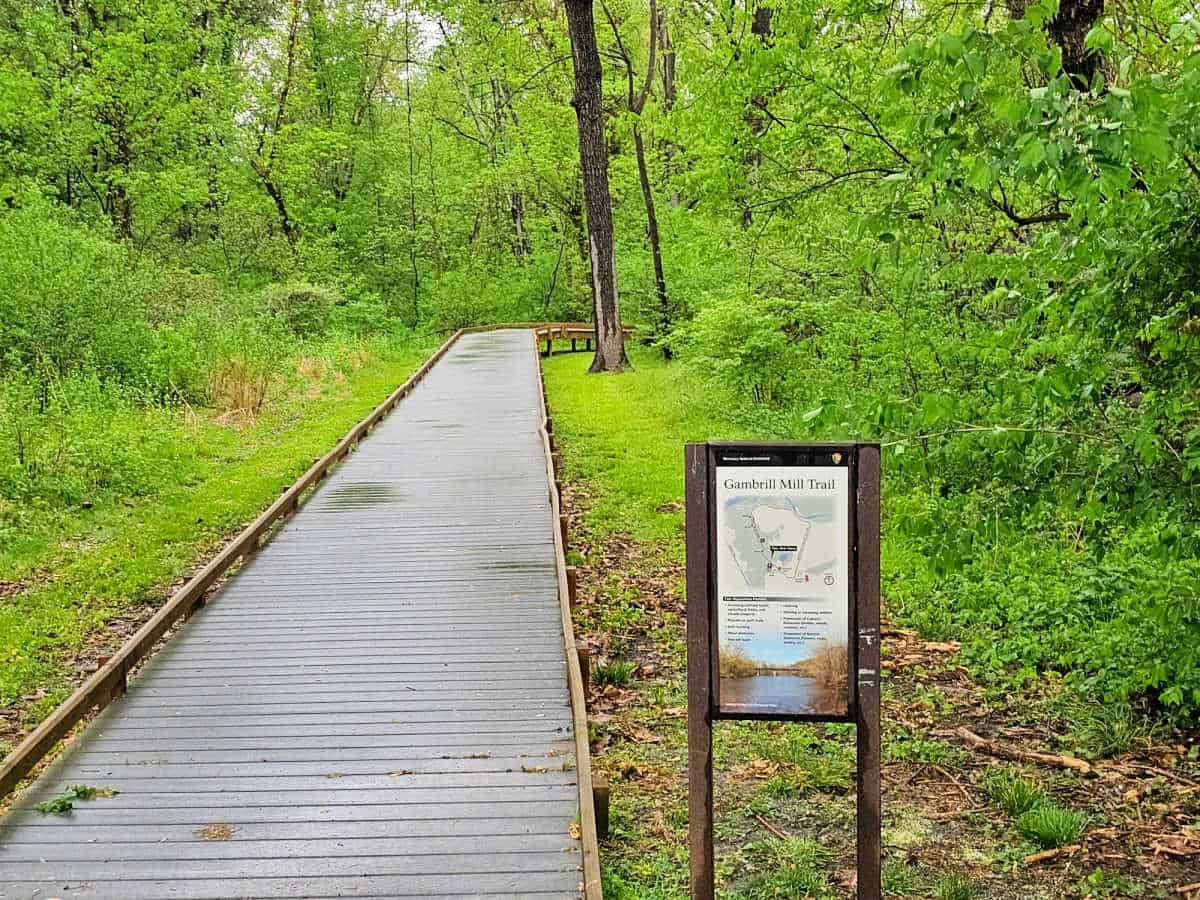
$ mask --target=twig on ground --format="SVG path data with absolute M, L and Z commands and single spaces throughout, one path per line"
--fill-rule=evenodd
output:
M 754 818 L 773 835 L 782 840 L 787 840 L 789 835 L 770 823 L 761 815 L 755 814 Z
M 1023 862 L 1027 865 L 1035 864 L 1054 859 L 1060 856 L 1070 856 L 1082 849 L 1082 844 L 1072 844 L 1061 847 L 1049 849 L 1033 853 L 1024 857 Z
M 1028 762 L 1070 769 L 1086 774 L 1092 773 L 1092 766 L 1086 761 L 1071 757 L 1025 750 L 1007 746 L 983 738 L 963 726 L 954 731 L 958 737 L 973 748 L 982 750 L 992 755 L 1020 762 Z

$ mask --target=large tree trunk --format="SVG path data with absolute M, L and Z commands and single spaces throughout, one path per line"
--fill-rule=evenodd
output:
M 617 371 L 629 365 L 619 315 L 612 214 L 602 100 L 602 73 L 595 33 L 592 0 L 565 0 L 565 8 L 571 40 L 575 79 L 575 94 L 572 102 L 578 118 L 578 137 L 587 216 L 596 339 L 596 353 L 589 372 Z

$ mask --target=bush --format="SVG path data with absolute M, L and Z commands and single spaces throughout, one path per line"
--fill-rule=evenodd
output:
M 680 349 L 697 376 L 714 380 L 733 393 L 760 403 L 769 403 L 781 398 L 782 390 L 798 361 L 783 329 L 784 320 L 775 303 L 738 296 L 713 302 L 703 308 L 690 323 L 677 329 L 674 345 Z
M 44 501 L 73 506 L 94 500 L 97 494 L 112 492 L 125 496 L 150 494 L 180 476 L 179 463 L 187 455 L 180 424 L 169 409 L 154 407 L 147 409 L 136 392 L 91 376 L 80 376 L 41 383 L 27 377 L 12 375 L 0 381 L 0 495 L 21 502 Z
M 84 372 L 119 378 L 139 371 L 152 332 L 144 317 L 143 297 L 149 277 L 129 270 L 123 249 L 101 233 L 72 224 L 62 215 L 39 205 L 0 213 L 0 360 L 6 368 L 19 367 L 43 381 Z
M 292 334 L 301 337 L 323 334 L 330 326 L 335 308 L 345 304 L 345 300 L 336 289 L 300 282 L 272 286 L 266 293 L 266 305 L 272 315 Z

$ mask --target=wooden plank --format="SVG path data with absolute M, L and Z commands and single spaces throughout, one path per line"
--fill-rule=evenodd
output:
M 603 894 L 600 866 L 597 823 L 592 797 L 592 781 L 586 699 L 586 683 L 583 678 L 578 655 L 574 653 L 575 638 L 565 557 L 566 539 L 565 520 L 558 491 L 550 490 L 551 522 L 557 520 L 560 528 L 552 530 L 554 534 L 559 601 L 563 632 L 563 649 L 567 659 L 567 669 L 578 769 L 578 791 L 580 826 L 583 855 L 583 894 L 587 900 L 602 900 Z M 538 366 L 538 387 L 543 412 L 541 434 L 547 483 L 554 485 L 553 447 L 551 443 L 543 371 Z
M 409 875 L 297 877 L 259 877 L 236 880 L 222 879 L 148 880 L 123 883 L 74 881 L 65 883 L 38 881 L 11 883 L 17 897 L 45 897 L 49 886 L 57 897 L 104 898 L 108 900 L 161 900 L 164 896 L 183 900 L 227 900 L 231 897 L 248 898 L 289 898 L 302 896 L 314 900 L 326 898 L 359 897 L 399 898 L 418 897 L 487 898 L 491 900 L 532 900 L 572 898 L 577 896 L 574 885 L 579 873 L 524 873 L 496 872 L 488 874 L 415 876 Z

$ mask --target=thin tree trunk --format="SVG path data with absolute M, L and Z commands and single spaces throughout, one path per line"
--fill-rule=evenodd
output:
M 625 66 L 627 78 L 627 107 L 634 117 L 632 131 L 634 139 L 639 177 L 647 220 L 647 235 L 650 242 L 655 274 L 655 284 L 659 315 L 659 333 L 665 358 L 670 359 L 671 353 L 665 341 L 670 329 L 670 309 L 662 261 L 660 238 L 652 189 L 650 183 L 644 144 L 639 125 L 654 80 L 659 32 L 659 24 L 656 0 L 649 0 L 649 55 L 644 82 L 640 91 L 635 90 L 633 62 L 621 37 L 617 22 L 606 5 L 601 1 L 613 32 L 618 54 Z
M 410 6 L 405 6 L 405 82 L 406 114 L 408 137 L 408 167 L 410 219 L 409 252 L 412 275 L 412 298 L 413 326 L 420 323 L 420 275 L 417 260 L 416 242 L 417 220 L 415 189 L 415 156 L 413 142 L 413 126 L 411 84 L 411 22 L 409 18 Z
M 440 217 L 440 208 L 437 191 L 437 185 L 433 135 L 432 129 L 428 136 L 429 158 L 429 173 L 430 195 L 432 207 L 430 219 L 434 250 L 434 264 L 436 274 L 440 275 L 444 273 L 448 267 L 444 243 L 442 239 L 439 225 Z
M 277 151 L 277 141 L 285 120 L 286 109 L 294 78 L 297 53 L 297 42 L 301 13 L 300 0 L 292 0 L 286 47 L 286 73 L 284 82 L 281 87 L 273 125 L 270 131 L 271 143 L 265 161 L 262 156 L 267 136 L 267 130 L 260 131 L 256 156 L 250 164 L 274 203 L 280 218 L 281 227 L 294 256 L 298 253 L 299 229 L 291 220 L 281 186 L 274 180 L 273 167 Z
M 668 360 L 672 358 L 672 352 L 667 341 L 671 328 L 671 313 L 664 273 L 659 232 L 654 199 L 645 158 L 644 142 L 636 122 L 633 129 L 637 162 L 647 219 L 647 232 L 650 243 L 655 276 L 655 285 L 659 316 L 659 337 L 664 358 Z
M 662 57 L 663 74 L 662 85 L 663 91 L 661 107 L 669 115 L 674 106 L 677 94 L 676 87 L 676 52 L 672 41 L 666 16 L 660 16 L 660 25 L 657 36 Z M 668 165 L 668 174 L 672 168 L 670 164 L 672 158 L 675 154 L 676 146 L 667 141 L 664 145 L 664 152 Z M 679 208 L 682 201 L 679 191 L 675 190 L 671 196 L 671 207 Z
M 523 195 L 521 191 L 515 190 L 510 193 L 510 210 L 514 228 L 513 252 L 519 264 L 524 264 L 527 260 L 530 250 L 524 224 L 525 216 Z

